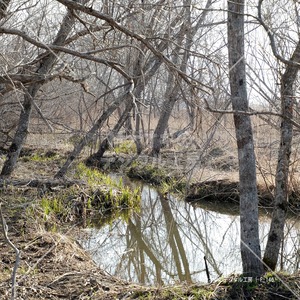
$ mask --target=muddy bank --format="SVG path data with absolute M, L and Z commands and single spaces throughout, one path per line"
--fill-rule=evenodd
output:
M 216 203 L 220 203 L 239 206 L 239 182 L 232 182 L 229 180 L 211 180 L 213 181 L 208 181 L 196 183 L 190 185 L 185 198 L 187 202 L 195 204 Z M 258 186 L 259 208 L 272 209 L 273 207 L 273 201 L 274 197 L 272 189 L 273 187 Z M 288 212 L 296 214 L 300 212 L 300 191 L 292 191 L 289 196 L 289 203 Z

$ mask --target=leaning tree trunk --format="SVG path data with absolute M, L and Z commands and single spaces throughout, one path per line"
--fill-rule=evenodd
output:
M 150 80 L 156 73 L 162 63 L 163 62 L 156 57 L 152 57 L 152 63 L 145 66 L 142 72 L 140 68 L 142 64 L 140 60 L 143 58 L 140 56 L 136 63 L 134 70 L 134 76 L 138 78 L 135 85 L 136 87 L 133 93 L 129 99 L 125 101 L 126 107 L 123 113 L 120 117 L 117 123 L 109 133 L 107 137 L 101 143 L 99 148 L 97 152 L 88 158 L 87 163 L 93 165 L 97 165 L 100 161 L 104 154 L 109 148 L 109 146 L 113 141 L 116 136 L 122 127 L 129 119 L 130 122 L 129 114 L 131 110 L 132 110 L 137 99 L 141 97 L 144 88 Z M 143 76 L 140 75 L 143 74 Z
M 8 155 L 1 172 L 1 176 L 9 176 L 13 171 L 15 167 L 24 143 L 27 137 L 30 118 L 33 106 L 33 102 L 36 95 L 43 83 L 38 83 L 34 83 L 27 89 L 25 94 L 21 112 L 20 114 L 18 126 L 13 140 L 8 152 Z M 63 20 L 61 26 L 53 43 L 53 45 L 63 45 L 74 24 L 75 20 L 74 14 L 69 11 Z M 50 52 L 49 54 L 42 59 L 36 73 L 37 76 L 46 75 L 48 74 L 57 59 L 57 53 Z
M 74 148 L 63 165 L 60 169 L 55 175 L 54 178 L 60 178 L 64 177 L 69 168 L 73 162 L 79 155 L 85 146 L 94 139 L 96 134 L 99 129 L 104 123 L 120 105 L 121 103 L 127 95 L 131 95 L 129 96 L 132 97 L 131 93 L 127 93 L 123 95 L 122 95 L 113 102 L 100 116 L 97 121 L 90 129 Z
M 288 207 L 288 196 L 289 184 L 288 180 L 289 176 L 289 167 L 293 133 L 293 126 L 290 121 L 293 117 L 293 110 L 295 98 L 294 91 L 294 84 L 297 78 L 298 71 L 299 67 L 295 63 L 300 64 L 300 41 L 299 41 L 290 61 L 295 62 L 293 64 L 287 65 L 285 72 L 282 77 L 281 82 L 281 111 L 283 118 L 281 122 L 281 133 L 280 144 L 275 182 L 275 188 L 274 207 L 270 230 L 268 235 L 268 239 L 263 259 L 265 264 L 272 270 L 275 270 L 277 263 L 281 244 L 284 234 L 284 227 L 287 209 Z
M 163 104 L 158 122 L 153 135 L 153 142 L 152 151 L 151 155 L 156 156 L 158 156 L 162 146 L 163 138 L 164 133 L 168 125 L 169 120 L 173 109 L 177 99 L 177 88 L 174 88 L 170 95 L 166 99 Z
M 183 56 L 180 63 L 180 71 L 186 73 L 188 66 L 188 62 L 190 55 L 190 51 L 193 45 L 193 39 L 197 32 L 199 34 L 199 29 L 206 19 L 209 8 L 212 4 L 212 0 L 207 0 L 205 8 L 196 24 L 192 27 L 192 16 L 191 12 L 192 2 L 191 0 L 185 0 L 184 3 L 185 8 L 183 12 L 185 21 L 182 25 L 176 42 L 178 46 L 175 48 L 174 52 L 173 63 L 176 64 L 178 63 L 179 59 L 178 53 L 182 51 L 182 45 L 184 42 L 184 49 Z M 180 82 L 181 84 L 182 80 L 176 79 L 174 74 L 171 74 L 168 82 L 167 89 L 167 96 L 162 106 L 162 111 L 159 118 L 158 123 L 155 129 L 153 139 L 153 143 L 152 148 L 151 155 L 158 156 L 162 146 L 163 137 L 168 125 L 169 119 L 175 104 L 181 91 Z
M 106 138 L 102 141 L 97 152 L 89 156 L 87 160 L 87 164 L 90 165 L 97 166 L 100 162 L 103 157 L 104 153 L 108 150 L 114 139 L 128 118 L 129 114 L 133 107 L 133 103 L 132 99 L 129 95 L 128 97 L 129 98 L 125 100 L 126 105 L 125 109 L 120 117 L 118 121 L 113 128 L 109 133 Z
M 235 127 L 238 151 L 239 169 L 240 216 L 241 244 L 241 253 L 244 276 L 260 276 L 263 272 L 263 265 L 261 259 L 261 255 L 258 226 L 258 199 L 256 177 L 256 165 L 252 130 L 250 117 L 242 113 L 234 113 L 234 119 Z M 228 43 L 229 65 L 229 75 L 232 106 L 234 111 L 248 111 L 248 103 L 246 85 L 246 76 L 244 52 L 244 0 L 236 0 L 234 1 L 228 1 Z

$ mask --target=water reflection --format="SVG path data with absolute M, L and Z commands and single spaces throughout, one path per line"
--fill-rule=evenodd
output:
M 86 229 L 86 235 L 82 243 L 84 248 L 89 250 L 99 266 L 111 274 L 132 281 L 147 284 L 160 283 L 158 284 L 188 281 L 208 282 L 204 257 L 206 258 L 208 270 L 212 281 L 222 275 L 228 275 L 233 272 L 241 273 L 241 262 L 239 250 L 239 216 L 224 214 L 194 206 L 165 195 L 161 195 L 150 186 L 144 185 L 142 189 L 142 203 L 141 212 L 135 214 L 126 222 L 119 220 L 100 229 Z M 299 222 L 292 220 L 288 220 L 285 241 L 282 247 L 281 266 L 292 273 L 299 268 Z M 260 223 L 260 233 L 263 248 L 266 241 L 269 228 L 269 219 L 261 216 Z

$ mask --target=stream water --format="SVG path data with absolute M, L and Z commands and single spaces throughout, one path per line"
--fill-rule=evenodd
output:
M 99 229 L 95 228 L 85 230 L 85 237 L 81 242 L 83 247 L 90 252 L 93 258 L 101 268 L 109 273 L 130 281 L 146 284 L 162 283 L 166 284 L 185 281 L 202 282 L 207 282 L 208 278 L 205 266 L 206 261 L 210 279 L 214 280 L 220 276 L 226 276 L 232 273 L 241 273 L 241 264 L 239 240 L 239 216 L 235 214 L 237 210 L 233 206 L 224 211 L 224 206 L 220 205 L 211 210 L 198 206 L 194 206 L 172 197 L 160 195 L 156 189 L 148 185 L 141 185 L 142 200 L 141 209 L 138 213 L 134 213 L 128 221 L 116 220 L 110 225 L 105 226 Z M 283 269 L 289 272 L 293 272 L 299 269 L 300 223 L 295 217 L 287 220 L 285 238 L 282 248 L 280 264 Z M 260 219 L 260 237 L 263 249 L 266 242 L 270 221 L 268 215 L 262 213 Z

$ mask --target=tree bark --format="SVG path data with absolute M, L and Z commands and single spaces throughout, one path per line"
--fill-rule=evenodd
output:
M 277 263 L 281 244 L 284 234 L 284 227 L 288 205 L 289 177 L 289 167 L 293 133 L 293 126 L 290 121 L 293 117 L 293 113 L 295 97 L 294 92 L 295 91 L 294 84 L 297 78 L 298 71 L 299 67 L 294 64 L 286 65 L 286 69 L 281 79 L 281 113 L 283 117 L 281 124 L 281 134 L 275 182 L 275 188 L 274 207 L 271 224 L 263 260 L 266 265 L 272 270 L 275 270 Z M 300 41 L 299 41 L 290 61 L 293 62 L 300 63 Z
M 4 18 L 6 16 L 6 12 L 7 8 L 11 1 L 12 0 L 3 0 L 1 1 L 0 2 L 0 19 Z
M 18 126 L 13 140 L 11 145 L 5 162 L 0 175 L 3 176 L 9 176 L 14 170 L 22 148 L 28 134 L 28 130 L 33 104 L 34 99 L 41 86 L 44 85 L 40 82 L 36 82 L 29 86 L 25 94 L 21 112 L 20 114 Z M 75 22 L 75 18 L 73 14 L 69 11 L 66 15 L 63 20 L 60 28 L 52 45 L 63 45 Z M 57 59 L 58 53 L 51 52 L 41 60 L 39 66 L 36 71 L 36 75 L 47 75 L 53 66 Z
M 241 255 L 244 275 L 256 277 L 263 275 L 263 265 L 261 259 L 261 253 L 258 229 L 258 199 L 256 177 L 256 165 L 252 130 L 250 117 L 246 115 L 234 113 L 234 119 L 235 127 L 238 151 L 239 169 L 240 216 L 241 244 Z M 244 52 L 244 0 L 235 0 L 233 1 L 228 1 L 228 43 L 229 65 L 229 78 L 230 82 L 231 98 L 233 110 L 240 111 L 248 111 L 248 104 L 246 84 L 246 74 Z

